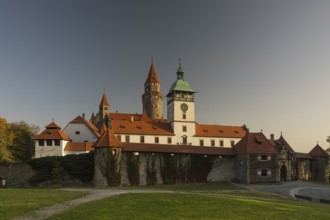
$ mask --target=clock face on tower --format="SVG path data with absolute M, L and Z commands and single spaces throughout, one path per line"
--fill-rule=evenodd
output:
M 182 103 L 180 107 L 183 112 L 186 112 L 188 109 L 188 105 L 186 103 Z

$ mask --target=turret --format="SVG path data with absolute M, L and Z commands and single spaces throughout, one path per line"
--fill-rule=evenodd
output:
M 156 119 L 160 119 L 163 117 L 162 108 L 162 100 L 163 96 L 160 91 L 160 83 L 153 63 L 151 63 L 151 64 L 148 76 L 144 84 L 145 88 L 144 90 L 144 94 L 142 95 L 143 111 L 144 112 L 146 112 L 150 119 L 151 118 Z
M 99 106 L 99 111 L 98 115 L 99 117 L 98 126 L 99 130 L 102 126 L 102 124 L 105 118 L 108 118 L 109 116 L 110 111 L 109 106 L 106 95 L 105 96 L 105 92 L 102 97 L 102 99 Z

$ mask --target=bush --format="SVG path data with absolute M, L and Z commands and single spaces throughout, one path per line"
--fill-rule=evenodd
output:
M 51 179 L 61 178 L 65 175 L 69 175 L 71 178 L 80 180 L 84 183 L 91 183 L 94 173 L 94 151 L 86 154 L 72 155 L 68 155 L 63 157 L 57 156 L 38 158 L 32 159 L 26 162 L 38 173 L 30 181 L 31 184 L 34 185 L 47 180 L 53 180 Z

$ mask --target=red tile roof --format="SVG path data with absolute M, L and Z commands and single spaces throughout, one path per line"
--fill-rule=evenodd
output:
M 82 117 L 80 116 L 78 116 L 70 122 L 68 123 L 71 124 L 85 124 L 94 135 L 98 137 L 100 136 L 98 128 L 94 127 L 96 126 L 90 122 L 86 120 Z
M 147 83 L 152 82 L 156 83 L 160 83 L 160 82 L 157 75 L 153 62 L 150 67 L 149 73 L 147 78 L 145 82 Z
M 317 144 L 308 154 L 313 157 L 326 157 L 330 155 L 322 148 L 322 147 Z
M 273 145 L 270 142 L 265 136 L 263 133 L 252 133 L 248 132 L 234 147 L 235 153 L 238 154 L 262 154 L 260 153 L 268 154 L 277 154 L 278 152 L 277 148 Z
M 60 129 L 62 128 L 55 123 L 53 122 L 48 125 L 47 125 L 45 130 L 44 130 L 38 135 L 33 139 L 37 140 L 70 140 L 70 138 Z
M 228 155 L 233 156 L 234 152 L 232 148 L 216 147 L 202 147 L 198 146 L 180 145 L 172 145 L 156 144 L 152 144 L 130 143 L 123 143 L 123 146 L 122 151 L 125 152 L 144 152 L 165 153 L 169 153 L 190 154 L 194 154 L 215 155 Z
M 92 147 L 94 143 L 90 142 L 71 142 L 67 143 L 64 150 L 67 151 L 90 151 L 94 149 Z
M 122 147 L 122 145 L 118 140 L 114 133 L 113 133 L 112 129 L 107 129 L 101 136 L 98 140 L 94 145 L 93 147 L 96 148 L 109 148 L 114 147 L 119 148 L 117 147 Z
M 230 126 L 216 125 L 196 124 L 195 128 L 196 130 L 196 135 L 194 136 L 201 137 L 223 137 L 240 138 L 244 137 L 246 133 L 244 127 L 236 126 Z
M 105 94 L 103 94 L 102 99 L 100 105 L 101 106 L 109 106 L 107 99 Z
M 134 121 L 140 121 L 142 117 L 142 115 L 141 114 L 137 114 L 121 113 L 110 113 L 109 116 L 110 114 L 110 119 L 113 120 L 125 120 L 129 121 L 133 118 Z
M 162 135 L 173 136 L 174 134 L 171 125 L 172 124 L 160 122 L 133 121 L 119 120 L 112 120 L 112 128 L 115 134 L 129 134 L 150 135 Z

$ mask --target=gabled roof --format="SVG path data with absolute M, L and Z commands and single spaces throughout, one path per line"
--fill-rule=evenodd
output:
M 282 150 L 280 149 L 283 145 L 286 151 L 287 150 L 289 153 L 294 154 L 295 154 L 295 152 L 292 148 L 284 138 L 283 136 L 282 136 L 282 134 L 278 140 L 269 140 L 273 145 L 277 147 L 278 150 Z
M 100 105 L 101 106 L 109 106 L 106 95 L 104 94 L 106 93 L 104 93 L 101 100 Z
M 93 146 L 95 148 L 110 148 L 114 147 L 119 148 L 117 147 L 122 147 L 121 143 L 120 143 L 115 135 L 112 130 L 113 129 L 107 129 L 101 136 L 98 140 Z
M 226 155 L 233 156 L 234 152 L 232 148 L 218 147 L 202 147 L 198 146 L 180 145 L 176 145 L 156 144 L 152 144 L 130 143 L 125 143 L 122 145 L 124 145 L 122 149 L 123 152 L 144 152 L 165 153 L 169 153 L 190 154 L 215 155 Z
M 100 136 L 99 131 L 95 126 L 95 125 L 85 119 L 79 115 L 79 116 L 76 117 L 76 118 L 69 122 L 69 124 L 85 124 L 88 128 L 94 135 L 98 137 Z
M 86 151 L 90 151 L 94 149 L 92 147 L 94 143 L 90 142 L 70 142 L 68 143 L 67 143 L 64 149 L 64 151 L 81 151 L 85 152 Z
M 145 82 L 146 83 L 152 82 L 155 83 L 160 83 L 160 82 L 157 75 L 153 62 L 150 67 L 149 73 L 147 78 Z
M 61 130 L 61 127 L 59 126 L 54 122 L 53 122 L 48 125 L 47 125 L 45 130 L 44 130 L 38 135 L 33 139 L 37 140 L 68 140 L 69 142 L 70 138 Z
M 230 126 L 216 125 L 196 124 L 195 127 L 196 135 L 194 136 L 199 137 L 223 137 L 240 138 L 244 137 L 246 133 L 244 127 L 236 126 Z
M 317 144 L 308 154 L 313 157 L 325 157 L 329 156 L 327 152 L 319 145 Z
M 279 153 L 275 146 L 271 144 L 269 140 L 267 139 L 263 133 L 252 133 L 248 132 L 234 147 L 234 150 L 236 154 L 275 154 Z

